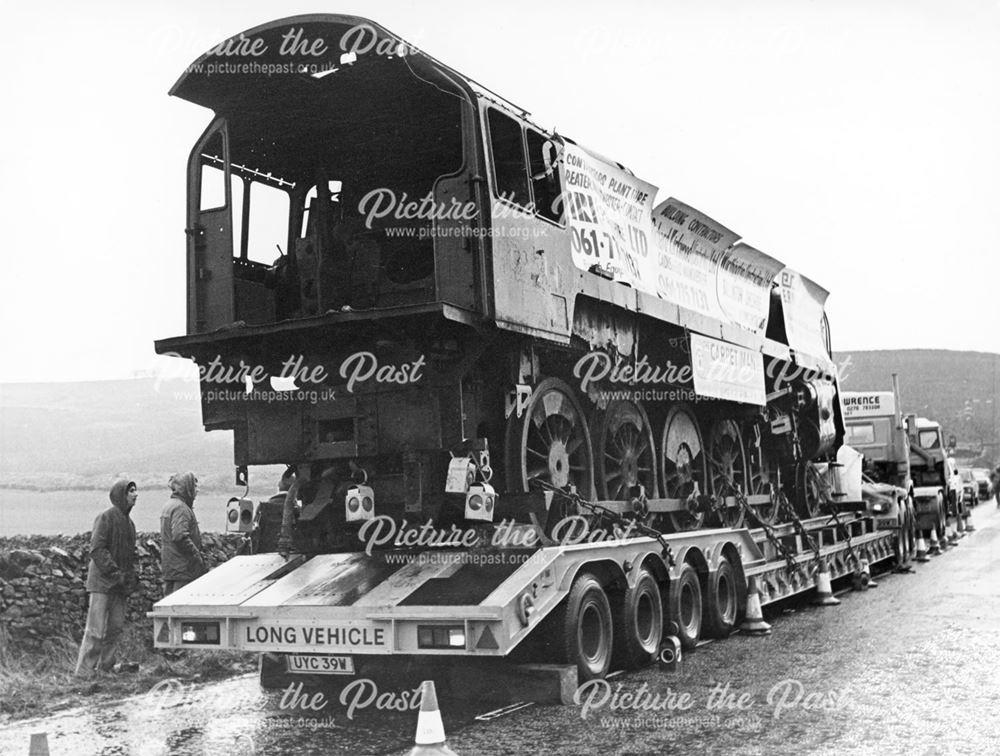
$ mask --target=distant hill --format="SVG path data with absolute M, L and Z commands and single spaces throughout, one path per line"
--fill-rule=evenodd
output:
M 940 421 L 947 439 L 951 434 L 957 438 L 959 452 L 956 456 L 977 456 L 982 449 L 987 462 L 1000 456 L 1000 395 L 1000 355 L 980 352 L 937 350 L 877 350 L 841 352 L 834 356 L 840 366 L 842 387 L 848 390 L 891 390 L 891 375 L 896 372 L 899 376 L 902 410 Z
M 84 488 L 104 489 L 117 473 L 126 472 L 144 486 L 162 488 L 170 473 L 190 469 L 196 471 L 205 491 L 233 488 L 232 433 L 203 431 L 197 382 L 143 378 L 130 380 L 70 383 L 0 384 L 0 487 L 48 490 Z M 961 452 L 983 451 L 991 458 L 1000 457 L 1000 440 L 1000 354 L 938 350 L 880 350 L 837 353 L 844 388 L 851 390 L 889 390 L 893 371 L 899 374 L 903 409 L 941 421 L 946 436 L 955 435 Z M 253 476 L 270 487 L 280 468 L 251 470 Z
M 197 472 L 204 489 L 233 485 L 232 432 L 205 432 L 202 426 L 198 383 L 178 380 L 162 381 L 152 378 L 127 380 L 69 383 L 0 384 L 0 485 L 7 487 L 50 489 L 104 488 L 117 473 L 125 472 L 142 484 L 164 486 L 170 473 L 191 469 Z

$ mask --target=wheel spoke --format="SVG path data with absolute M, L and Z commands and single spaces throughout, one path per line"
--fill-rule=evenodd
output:
M 548 465 L 543 465 L 528 470 L 527 477 L 530 479 L 538 478 L 538 477 L 549 474 L 550 472 Z
M 639 457 L 643 456 L 649 448 L 648 439 L 644 437 L 639 439 L 640 442 L 638 447 L 636 450 L 636 456 Z

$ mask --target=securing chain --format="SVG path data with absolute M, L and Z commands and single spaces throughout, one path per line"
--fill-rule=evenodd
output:
M 819 493 L 825 507 L 831 516 L 831 520 L 836 524 L 837 531 L 843 535 L 847 548 L 848 553 L 855 567 L 860 568 L 861 564 L 852 546 L 850 532 L 845 523 L 840 520 L 836 503 L 829 494 L 829 484 L 821 478 L 816 478 L 819 482 Z
M 662 549 L 661 556 L 672 568 L 676 563 L 671 546 L 664 538 L 662 533 L 642 522 L 638 513 L 632 513 L 632 519 L 626 519 L 622 514 L 585 499 L 575 490 L 566 491 L 544 481 L 536 480 L 534 483 L 572 502 L 589 510 L 592 514 L 611 519 L 616 524 L 627 527 L 633 526 L 637 532 L 656 539 Z
M 807 547 L 813 552 L 814 556 L 813 561 L 818 565 L 822 565 L 822 559 L 819 547 L 815 540 L 805 529 L 800 519 L 783 491 L 778 491 L 779 505 L 779 512 L 783 513 L 793 525 L 796 531 L 803 539 Z
M 727 486 L 735 498 L 738 505 L 746 517 L 756 522 L 758 527 L 763 530 L 766 537 L 786 563 L 786 568 L 790 573 L 798 569 L 794 558 L 794 554 L 781 540 L 775 533 L 773 527 L 761 518 L 749 503 L 742 491 L 730 482 L 726 481 Z M 772 489 L 771 495 L 773 499 L 774 494 Z

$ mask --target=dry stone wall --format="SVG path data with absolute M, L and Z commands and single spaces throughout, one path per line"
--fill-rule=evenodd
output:
M 13 645 L 29 648 L 41 646 L 45 641 L 67 636 L 77 641 L 82 637 L 88 602 L 86 583 L 89 561 L 90 533 L 71 536 L 39 536 L 0 538 L 0 638 L 8 638 Z M 144 533 L 137 536 L 139 586 L 128 600 L 128 622 L 150 627 L 146 613 L 162 595 L 159 534 Z M 202 539 L 207 565 L 212 567 L 234 556 L 240 541 L 239 535 L 204 533 Z

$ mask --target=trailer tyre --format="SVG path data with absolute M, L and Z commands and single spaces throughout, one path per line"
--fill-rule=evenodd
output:
M 723 555 L 720 559 L 717 570 L 709 575 L 708 581 L 707 602 L 704 612 L 705 635 L 715 638 L 727 637 L 736 625 L 745 596 L 745 590 L 741 590 L 740 582 L 736 570 L 728 556 Z
M 625 592 L 620 609 L 614 616 L 614 664 L 616 668 L 631 668 L 643 666 L 652 660 L 658 653 L 663 634 L 663 606 L 658 581 L 648 569 L 641 568 L 635 585 Z
M 700 639 L 702 627 L 702 613 L 703 607 L 701 587 L 697 572 L 690 563 L 684 563 L 678 577 L 671 583 L 669 593 L 669 618 L 678 626 L 678 636 L 684 649 L 692 649 Z
M 597 578 L 592 573 L 582 573 L 574 582 L 561 614 L 557 616 L 560 621 L 554 629 L 558 635 L 559 654 L 568 664 L 577 664 L 578 678 L 581 682 L 605 677 L 611 666 L 614 634 L 609 600 Z

